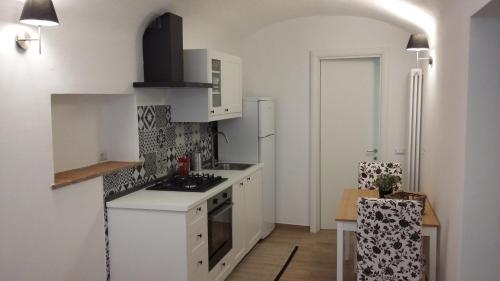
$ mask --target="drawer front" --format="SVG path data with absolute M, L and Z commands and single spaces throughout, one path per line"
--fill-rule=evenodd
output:
M 188 226 L 188 235 L 187 240 L 188 238 L 188 248 L 190 252 L 194 252 L 204 244 L 208 245 L 208 237 L 207 220 L 205 217 L 201 217 L 192 224 Z
M 202 218 L 206 218 L 207 214 L 207 205 L 205 201 L 204 203 L 203 203 L 188 211 L 187 218 L 188 225 L 195 223 Z
M 190 276 L 189 280 L 206 280 L 208 273 L 208 246 L 206 242 L 199 247 L 194 252 L 189 254 L 188 262 L 189 261 L 188 267 L 189 275 Z
M 223 259 L 220 264 L 217 265 L 217 267 L 220 267 L 219 273 L 215 279 L 215 281 L 223 281 L 228 277 L 231 272 L 232 268 L 232 260 L 228 259 Z
M 208 275 L 209 274 L 205 271 L 201 269 L 189 274 L 189 281 L 207 281 Z
M 231 251 L 210 271 L 209 276 L 209 280 L 222 281 L 226 279 L 228 277 L 232 270 L 234 266 L 234 255 L 233 251 Z

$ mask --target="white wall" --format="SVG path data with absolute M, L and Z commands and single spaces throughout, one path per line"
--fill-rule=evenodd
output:
M 467 101 L 467 109 L 464 195 L 462 280 L 497 280 L 500 275 L 500 185 L 500 125 L 500 37 L 498 36 L 500 28 L 500 16 L 491 18 L 473 18 L 471 26 L 470 37 L 469 86 Z
M 102 216 L 94 214 L 98 211 L 97 201 L 102 203 L 102 184 L 97 184 L 100 188 L 85 186 L 72 186 L 52 191 L 53 176 L 51 114 L 51 93 L 143 93 L 132 89 L 131 82 L 142 79 L 141 46 L 140 39 L 144 28 L 153 11 L 159 13 L 168 9 L 171 1 L 154 0 L 144 1 L 127 0 L 119 1 L 103 1 L 93 0 L 79 1 L 53 0 L 61 22 L 61 27 L 44 29 L 43 54 L 39 55 L 36 47 L 26 53 L 19 52 L 15 47 L 14 38 L 18 31 L 35 30 L 17 23 L 23 3 L 16 0 L 2 0 L 0 6 L 0 120 L 0 279 L 10 281 L 27 280 L 104 280 L 104 253 Z M 195 24 L 188 18 L 184 18 L 185 48 L 214 47 L 211 38 L 214 33 Z
M 465 155 L 465 130 L 467 94 L 469 34 L 470 18 L 475 12 L 488 2 L 488 0 L 449 0 L 440 2 L 438 7 L 440 12 L 435 15 L 437 22 L 437 34 L 435 42 L 430 42 L 435 56 L 435 63 L 433 68 L 423 67 L 428 70 L 426 74 L 424 97 L 423 129 L 422 187 L 429 197 L 441 223 L 440 231 L 438 279 L 443 281 L 470 280 L 461 276 L 461 270 L 464 238 L 462 234 L 463 227 L 462 222 L 463 214 Z
M 385 160 L 392 160 L 405 163 L 405 157 L 394 155 L 394 149 L 405 148 L 407 140 L 407 121 L 408 77 L 410 68 L 415 64 L 414 54 L 407 52 L 405 48 L 409 36 L 409 32 L 383 22 L 366 18 L 340 16 L 332 17 L 318 17 L 299 18 L 278 23 L 267 27 L 242 40 L 242 47 L 244 82 L 244 95 L 273 96 L 277 101 L 277 220 L 281 223 L 309 225 L 309 190 L 308 186 L 309 132 L 309 78 L 310 74 L 309 63 L 310 51 L 325 50 L 339 51 L 381 48 L 386 49 L 388 54 L 387 89 L 389 120 L 383 125 L 387 127 Z

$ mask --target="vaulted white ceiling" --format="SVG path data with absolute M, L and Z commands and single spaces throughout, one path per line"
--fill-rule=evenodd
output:
M 244 36 L 252 33 L 268 25 L 289 19 L 299 17 L 319 15 L 345 15 L 367 17 L 387 22 L 405 29 L 411 32 L 422 30 L 431 33 L 433 16 L 438 0 L 109 0 L 105 1 L 97 0 L 76 1 L 72 0 L 53 0 L 57 10 L 60 15 L 80 14 L 91 18 L 110 19 L 119 22 L 127 18 L 146 17 L 151 14 L 158 14 L 164 11 L 170 11 L 190 19 L 194 24 L 203 25 L 233 36 Z M 22 7 L 22 0 L 2 0 L 0 4 L 0 19 L 7 21 L 16 21 Z
M 248 34 L 256 31 L 265 26 L 292 18 L 319 15 L 331 16 L 342 15 L 366 17 L 384 21 L 410 31 L 421 31 L 432 32 L 434 4 L 434 0 L 182 0 L 180 1 L 172 1 L 171 8 L 180 14 L 197 18 L 221 30 L 234 34 Z

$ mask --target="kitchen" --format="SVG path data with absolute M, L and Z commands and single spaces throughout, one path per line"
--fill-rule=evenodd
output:
M 285 259 L 292 258 L 281 279 L 288 280 L 294 271 L 300 279 L 335 279 L 335 230 L 327 230 L 317 223 L 318 233 L 312 228 L 316 223 L 313 187 L 316 172 L 312 150 L 314 119 L 311 96 L 311 51 L 331 50 L 347 53 L 386 48 L 381 65 L 387 114 L 382 120 L 387 138 L 381 142 L 380 160 L 402 163 L 406 182 L 408 76 L 415 63 L 415 54 L 405 49 L 409 35 L 426 31 L 429 36 L 433 66 L 422 60 L 419 64 L 424 73 L 423 147 L 421 185 L 440 221 L 437 280 L 455 280 L 462 268 L 470 268 L 463 276 L 485 265 L 470 262 L 474 247 L 469 244 L 479 238 L 467 233 L 467 215 L 480 210 L 465 194 L 463 175 L 465 164 L 465 122 L 467 118 L 462 109 L 466 103 L 467 89 L 465 82 L 451 83 L 453 76 L 466 77 L 467 70 L 456 65 L 467 64 L 469 37 L 466 22 L 489 1 L 459 1 L 455 4 L 411 1 L 354 1 L 350 3 L 315 1 L 278 1 L 274 4 L 243 1 L 123 1 L 72 3 L 62 0 L 53 0 L 60 26 L 40 29 L 19 23 L 25 1 L 9 0 L 0 5 L 0 53 L 3 66 L 0 70 L 0 88 L 4 101 L 1 106 L 2 126 L 2 216 L 0 274 L 5 280 L 102 280 L 113 276 L 113 258 L 106 260 L 106 248 L 113 257 L 113 245 L 120 241 L 114 234 L 132 234 L 122 231 L 113 231 L 114 209 L 135 210 L 130 200 L 147 200 L 141 194 L 156 194 L 165 204 L 140 209 L 160 209 L 168 217 L 180 209 L 185 215 L 201 206 L 203 230 L 198 232 L 190 226 L 176 227 L 177 235 L 186 232 L 186 237 L 164 241 L 186 249 L 185 253 L 161 252 L 162 258 L 188 256 L 188 233 L 202 234 L 203 247 L 209 247 L 209 205 L 199 205 L 221 192 L 232 199 L 232 222 L 245 227 L 231 226 L 233 252 L 225 256 L 232 259 L 227 271 L 216 267 L 225 262 L 224 257 L 213 267 L 217 269 L 210 275 L 209 249 L 201 266 L 207 269 L 206 279 L 224 278 L 272 238 L 292 228 L 288 244 L 299 246 L 294 258 L 290 249 Z M 220 74 L 208 59 L 204 66 L 190 61 L 189 51 L 183 53 L 183 85 L 161 85 L 161 89 L 133 83 L 147 83 L 143 50 L 143 33 L 155 18 L 166 13 L 178 14 L 183 20 L 183 49 L 222 61 Z M 227 179 L 203 193 L 145 190 L 135 191 L 177 170 L 181 156 L 189 156 L 193 171 L 201 163 L 204 168 L 193 173 L 209 174 L 208 180 Z M 255 128 L 258 119 L 253 118 L 253 138 L 236 122 L 245 120 L 245 106 L 268 101 L 274 102 L 275 158 L 260 160 L 273 154 L 259 152 L 259 137 L 266 137 Z M 240 67 L 240 82 L 225 84 L 227 77 L 219 77 L 221 93 L 230 86 L 241 90 L 215 108 L 207 105 L 218 104 L 217 75 L 224 75 L 224 60 Z M 60 188 L 53 188 L 56 173 L 97 164 L 86 178 L 69 184 L 64 176 Z M 263 236 L 266 208 L 273 207 L 264 200 L 274 201 L 274 232 Z M 222 162 L 243 162 L 256 164 L 241 171 L 223 165 L 214 170 L 209 168 L 215 158 Z M 26 33 L 35 40 L 41 34 L 43 42 L 31 41 L 27 51 L 16 45 L 15 36 Z M 245 186 L 248 176 L 251 188 L 253 177 L 262 182 L 255 193 L 235 192 L 240 182 Z M 314 267 L 301 272 L 301 263 L 308 257 L 326 268 Z M 324 262 L 313 252 L 320 244 L 331 250 Z M 345 275 L 354 273 L 351 258 L 344 266 Z M 188 273 L 186 260 L 174 272 Z M 320 240 L 316 245 L 304 242 L 309 235 Z M 495 208 L 483 203 L 483 217 Z M 485 199 L 496 198 L 486 188 L 481 196 Z M 275 193 L 266 186 L 266 181 L 274 181 Z M 203 71 L 189 78 L 189 68 Z M 242 201 L 253 207 L 262 204 L 263 208 L 242 208 Z M 467 246 L 468 252 L 455 248 L 456 243 Z M 493 255 L 483 246 L 481 256 Z M 480 274 L 493 274 L 495 270 L 479 270 Z M 103 198 L 108 198 L 107 219 Z M 112 204 L 130 204 L 126 207 L 114 208 Z M 259 230 L 262 242 L 255 238 Z M 456 52 L 446 52 L 452 45 Z M 191 280 L 185 276 L 174 280 Z M 493 226 L 477 226 L 485 230 Z M 458 30 L 447 30 L 455 25 Z

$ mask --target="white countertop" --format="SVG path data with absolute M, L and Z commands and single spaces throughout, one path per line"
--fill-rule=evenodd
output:
M 185 212 L 195 207 L 216 194 L 238 182 L 242 179 L 260 169 L 264 164 L 256 164 L 243 171 L 229 170 L 208 170 L 196 171 L 200 173 L 210 173 L 227 178 L 227 180 L 205 192 L 188 192 L 166 191 L 159 191 L 142 189 L 127 195 L 105 203 L 108 208 L 136 209 L 151 210 L 178 211 Z

